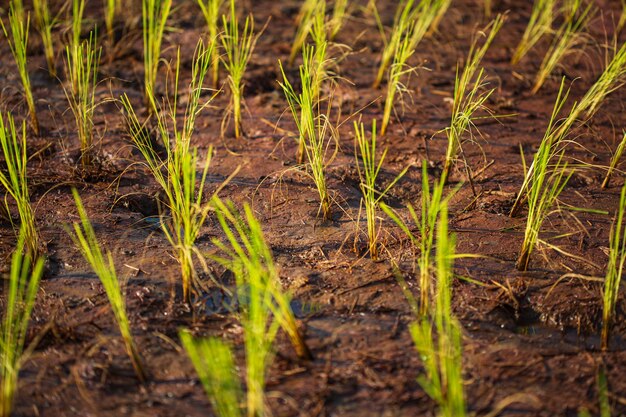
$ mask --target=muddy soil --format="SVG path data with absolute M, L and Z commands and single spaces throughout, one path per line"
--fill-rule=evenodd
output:
M 39 340 L 21 375 L 14 416 L 211 416 L 209 403 L 177 339 L 178 329 L 189 328 L 197 335 L 222 337 L 232 342 L 243 364 L 242 328 L 228 309 L 229 300 L 219 285 L 233 285 L 228 274 L 214 264 L 199 274 L 204 287 L 190 307 L 180 304 L 179 269 L 158 223 L 157 186 L 140 164 L 142 160 L 131 144 L 116 99 L 126 92 L 142 116 L 142 44 L 136 18 L 129 28 L 119 31 L 116 47 L 104 46 L 96 120 L 98 168 L 85 173 L 78 169 L 78 140 L 61 81 L 48 76 L 38 36 L 33 30 L 29 66 L 43 133 L 39 139 L 29 134 L 31 191 L 48 260 L 28 340 Z M 410 289 L 417 291 L 410 244 L 389 219 L 382 218 L 383 260 L 374 263 L 366 254 L 364 234 L 357 231 L 360 199 L 351 123 L 361 117 L 367 126 L 382 116 L 382 89 L 371 89 L 382 43 L 371 17 L 363 11 L 364 1 L 355 2 L 352 20 L 343 28 L 330 52 L 337 59 L 334 119 L 340 124 L 340 149 L 327 174 L 334 201 L 332 221 L 320 220 L 316 190 L 295 161 L 294 126 L 278 83 L 278 59 L 287 61 L 299 1 L 253 0 L 246 5 L 263 32 L 246 75 L 245 139 L 235 140 L 230 130 L 219 132 L 229 97 L 222 92 L 198 118 L 193 141 L 203 153 L 211 144 L 215 149 L 207 187 L 213 191 L 239 166 L 240 172 L 219 194 L 238 203 L 249 202 L 262 223 L 285 286 L 294 296 L 293 306 L 315 360 L 297 360 L 283 334 L 277 342 L 275 360 L 268 374 L 268 403 L 275 416 L 435 416 L 436 406 L 415 381 L 424 370 L 407 331 L 412 316 L 391 264 L 398 263 Z M 499 118 L 480 119 L 474 144 L 465 145 L 466 157 L 475 175 L 474 189 L 465 184 L 451 201 L 450 228 L 457 234 L 457 251 L 485 256 L 456 261 L 453 308 L 463 327 L 463 363 L 469 412 L 484 416 L 509 402 L 500 416 L 576 416 L 583 407 L 599 415 L 597 376 L 599 366 L 606 366 L 613 415 L 626 415 L 624 297 L 620 294 L 614 331 L 609 351 L 600 351 L 601 282 L 572 276 L 603 277 L 607 260 L 608 236 L 624 176 L 617 174 L 604 191 L 602 169 L 579 170 L 562 196 L 563 204 L 609 211 L 608 215 L 569 211 L 550 217 L 541 236 L 577 258 L 547 248 L 534 254 L 529 272 L 519 273 L 515 267 L 526 217 L 509 218 L 508 214 L 523 177 L 520 149 L 529 162 L 542 137 L 563 75 L 571 81 L 571 103 L 582 96 L 603 68 L 605 43 L 613 36 L 613 14 L 619 11 L 619 1 L 597 0 L 603 11 L 591 24 L 592 42 L 581 52 L 572 55 L 536 95 L 529 95 L 531 83 L 548 44 L 541 43 L 514 69 L 508 62 L 528 20 L 531 1 L 494 0 L 496 13 L 508 11 L 508 19 L 483 62 L 494 92 L 488 106 Z M 440 175 L 446 145 L 445 134 L 457 62 L 466 56 L 473 34 L 487 22 L 474 0 L 455 0 L 437 33 L 423 41 L 411 62 L 420 68 L 408 83 L 411 93 L 378 146 L 390 148 L 381 181 L 387 182 L 408 165 L 410 170 L 385 200 L 407 218 L 406 204 L 420 204 L 422 160 L 428 164 L 431 177 Z M 102 243 L 112 250 L 120 273 L 127 281 L 127 302 L 133 330 L 150 375 L 145 386 L 134 377 L 101 285 L 73 245 L 63 226 L 78 220 L 70 191 L 77 186 Z M 606 166 L 626 124 L 623 90 L 610 95 L 595 118 L 575 131 L 579 145 L 568 148 L 569 159 Z M 181 48 L 183 84 L 188 81 L 193 48 L 205 25 L 194 1 L 177 1 L 164 44 L 164 59 L 173 60 L 177 46 Z M 17 74 L 5 41 L 0 44 L 0 104 L 21 119 L 26 116 Z M 0 249 L 5 271 L 15 237 L 7 218 L 0 221 Z M 209 217 L 198 245 L 206 254 L 214 250 L 210 239 L 222 236 L 215 218 Z M 89 1 L 86 28 L 102 22 L 101 2 Z M 392 21 L 395 1 L 379 0 L 383 22 Z M 461 168 L 452 174 L 449 190 L 466 177 Z M 159 89 L 165 90 L 166 66 L 162 66 Z M 296 67 L 287 70 L 295 80 Z M 63 30 L 56 31 L 58 46 Z

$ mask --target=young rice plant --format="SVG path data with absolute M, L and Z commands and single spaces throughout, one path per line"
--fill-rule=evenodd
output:
M 0 114 L 0 143 L 7 171 L 0 170 L 0 183 L 7 192 L 4 203 L 7 213 L 10 213 L 7 196 L 11 196 L 15 203 L 19 214 L 21 238 L 29 254 L 36 257 L 39 253 L 39 238 L 33 209 L 31 205 L 27 177 L 27 168 L 26 129 L 25 122 L 23 122 L 21 136 L 18 132 L 11 114 L 7 113 L 6 118 Z
M 76 48 L 66 47 L 66 66 L 69 77 L 69 86 L 64 90 L 76 122 L 78 136 L 80 141 L 81 161 L 83 168 L 92 166 L 94 126 L 93 118 L 96 105 L 95 94 L 101 50 L 96 44 L 96 37 L 92 31 L 88 40 L 81 42 Z
M 610 181 L 611 177 L 619 162 L 621 158 L 626 147 L 626 131 L 624 131 L 622 139 L 619 144 L 616 150 L 611 159 L 610 164 L 608 168 L 607 173 L 601 187 L 604 188 L 603 189 L 607 187 Z
M 10 35 L 2 19 L 0 19 L 0 24 L 18 69 L 30 118 L 32 128 L 35 134 L 39 136 L 39 123 L 32 91 L 27 65 L 27 58 L 28 40 L 30 17 L 25 15 L 21 1 L 15 1 L 11 0 L 9 4 L 9 17 Z
M 556 4 L 556 0 L 535 0 L 533 4 L 530 19 L 521 40 L 516 49 L 510 62 L 514 65 L 520 62 L 522 58 L 526 55 L 543 36 L 551 31 L 554 18 L 554 9 Z
M 38 31 L 41 37 L 45 56 L 49 72 L 52 78 L 57 76 L 54 44 L 52 36 L 52 29 L 56 26 L 57 20 L 56 18 L 51 16 L 49 4 L 49 0 L 33 0 L 33 8 L 35 19 L 35 23 Z
M 299 145 L 303 151 L 311 171 L 310 175 L 317 188 L 320 200 L 320 207 L 324 220 L 329 220 L 331 216 L 331 202 L 326 183 L 326 167 L 333 159 L 337 151 L 335 146 L 335 152 L 330 158 L 326 156 L 334 138 L 336 144 L 336 133 L 330 125 L 329 114 L 320 114 L 319 108 L 320 104 L 314 97 L 316 75 L 316 71 L 313 48 L 305 45 L 303 52 L 303 63 L 300 67 L 300 77 L 302 89 L 302 93 L 297 93 L 289 81 L 280 62 L 279 62 L 284 82 L 279 82 L 284 92 L 299 133 Z M 329 100 L 328 107 L 328 112 L 330 112 L 331 105 Z
M 615 309 L 618 297 L 621 280 L 624 268 L 626 265 L 626 233 L 624 230 L 624 213 L 626 210 L 626 184 L 621 189 L 620 200 L 615 219 L 611 230 L 609 256 L 604 284 L 603 299 L 603 318 L 601 336 L 601 341 L 602 349 L 607 349 L 608 347 L 610 329 L 615 313 Z
M 452 165 L 462 151 L 463 136 L 474 128 L 475 113 L 480 110 L 485 108 L 485 103 L 495 89 L 484 89 L 487 83 L 484 68 L 480 67 L 483 58 L 504 22 L 504 17 L 499 15 L 486 27 L 483 32 L 489 31 L 482 46 L 478 47 L 478 37 L 473 41 L 465 66 L 459 77 L 458 65 L 455 85 L 450 126 L 446 130 L 448 142 L 444 166 L 441 176 L 443 183 L 447 181 Z M 472 180 L 466 163 L 466 168 L 468 172 L 468 180 Z
M 38 258 L 33 264 L 33 253 L 29 251 L 24 233 L 20 231 L 16 249 L 12 256 L 10 273 L 7 282 L 4 286 L 5 310 L 0 323 L 0 417 L 10 417 L 14 399 L 17 393 L 19 371 L 26 358 L 24 354 L 24 346 L 26 341 L 28 325 L 31 317 L 44 267 L 44 258 Z
M 377 142 L 376 131 L 376 120 L 373 119 L 370 140 L 366 138 L 364 123 L 354 122 L 355 142 L 355 157 L 357 157 L 356 164 L 360 180 L 360 187 L 362 195 L 362 201 L 365 208 L 367 223 L 367 232 L 369 247 L 369 253 L 372 259 L 378 259 L 379 255 L 379 250 L 378 237 L 380 233 L 379 219 L 377 213 L 380 201 L 384 198 L 389 191 L 407 171 L 408 167 L 403 170 L 383 191 L 376 190 L 376 182 L 387 153 L 386 148 L 378 160 L 376 158 L 376 146 Z M 359 164 L 358 157 L 361 156 L 362 164 Z
M 436 264 L 437 288 L 433 315 L 418 318 L 417 322 L 412 323 L 410 327 L 411 335 L 416 348 L 424 364 L 425 374 L 418 378 L 418 382 L 424 390 L 439 406 L 439 414 L 443 417 L 462 417 L 467 415 L 465 401 L 462 373 L 462 345 L 461 324 L 452 316 L 451 301 L 451 288 L 453 276 L 453 264 L 455 256 L 455 236 L 448 233 L 448 223 L 447 206 L 444 202 L 440 209 L 437 230 L 437 241 Z
M 255 46 L 258 37 L 254 34 L 254 19 L 252 15 L 248 15 L 245 20 L 242 30 L 240 32 L 240 26 L 236 11 L 235 0 L 230 0 L 230 19 L 227 19 L 225 15 L 222 16 L 223 26 L 224 30 L 221 37 L 221 41 L 225 52 L 223 63 L 228 73 L 228 84 L 230 88 L 231 96 L 230 108 L 234 125 L 235 132 L 235 136 L 238 140 L 242 135 L 242 116 L 243 94 L 244 86 L 243 81 L 243 77 Z
M 198 4 L 200 7 L 206 23 L 209 39 L 217 39 L 219 32 L 219 19 L 221 15 L 220 12 L 226 0 L 197 0 Z M 219 75 L 219 51 L 216 47 L 212 49 L 211 66 L 211 70 L 212 84 L 213 88 L 217 88 Z
M 144 76 L 145 100 L 148 105 L 152 97 L 156 97 L 155 90 L 155 86 L 161 54 L 161 46 L 166 24 L 171 8 L 172 0 L 142 0 L 142 22 L 144 57 Z
M 174 99 L 162 105 L 158 103 L 151 90 L 147 90 L 152 112 L 156 117 L 158 138 L 165 149 L 165 157 L 156 151 L 151 138 L 138 118 L 127 96 L 122 96 L 121 100 L 133 142 L 145 158 L 145 164 L 165 194 L 164 203 L 169 210 L 169 217 L 163 211 L 161 218 L 163 230 L 168 240 L 176 252 L 176 257 L 181 266 L 183 297 L 186 303 L 191 303 L 191 290 L 195 272 L 193 258 L 196 253 L 195 244 L 210 208 L 209 204 L 204 202 L 204 187 L 212 155 L 212 148 L 209 148 L 205 158 L 201 160 L 196 149 L 190 149 L 190 142 L 197 115 L 208 105 L 212 98 L 203 104 L 200 101 L 203 83 L 211 62 L 213 43 L 206 47 L 201 39 L 196 48 L 192 68 L 192 77 L 189 87 L 189 96 L 181 126 L 177 120 L 178 85 L 180 61 L 179 53 L 176 66 Z M 201 161 L 203 165 L 201 176 L 197 178 L 196 167 Z
M 73 232 L 69 231 L 71 237 L 84 258 L 90 265 L 100 280 L 103 286 L 124 342 L 125 348 L 138 379 L 142 382 L 146 381 L 146 376 L 139 353 L 133 338 L 126 310 L 125 296 L 116 271 L 112 255 L 109 251 L 103 254 L 93 228 L 77 191 L 73 189 L 73 194 L 79 217 L 80 223 L 73 224 Z

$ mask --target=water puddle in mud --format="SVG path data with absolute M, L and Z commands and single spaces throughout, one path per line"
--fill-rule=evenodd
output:
M 240 301 L 235 288 L 212 288 L 207 293 L 206 291 L 203 298 L 204 314 L 227 314 L 237 310 Z M 301 319 L 307 318 L 316 314 L 323 310 L 323 305 L 319 304 L 292 299 L 290 303 L 291 308 L 296 318 Z
M 517 334 L 540 339 L 549 344 L 551 340 L 556 343 L 562 343 L 593 351 L 601 349 L 601 340 L 600 333 L 580 333 L 574 328 L 569 327 L 564 329 L 554 327 L 538 322 L 536 323 L 529 323 L 517 326 L 514 331 Z M 619 336 L 611 337 L 610 344 L 610 350 L 626 350 L 626 340 Z

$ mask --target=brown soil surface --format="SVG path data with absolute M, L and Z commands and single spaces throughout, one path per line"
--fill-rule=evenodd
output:
M 33 151 L 40 151 L 30 162 L 30 181 L 40 231 L 47 246 L 47 267 L 28 338 L 41 337 L 32 357 L 23 366 L 14 416 L 207 416 L 211 407 L 176 336 L 179 328 L 191 328 L 196 335 L 220 336 L 234 342 L 239 360 L 243 360 L 242 328 L 226 307 L 228 300 L 210 278 L 230 286 L 229 276 L 215 264 L 202 278 L 208 288 L 189 309 L 180 303 L 179 269 L 155 220 L 157 185 L 137 163 L 142 159 L 132 147 L 116 100 L 125 91 L 142 115 L 142 42 L 137 28 L 121 32 L 118 46 L 104 50 L 96 125 L 101 166 L 92 172 L 77 171 L 78 139 L 61 83 L 47 75 L 37 33 L 33 30 L 29 65 L 43 132 L 41 138 L 28 137 Z M 384 257 L 379 263 L 364 255 L 365 239 L 356 229 L 360 201 L 352 129 L 357 109 L 366 125 L 382 117 L 382 90 L 371 89 L 382 43 L 373 22 L 359 9 L 341 32 L 331 53 L 344 56 L 335 69 L 341 79 L 335 92 L 341 136 L 339 153 L 329 170 L 329 186 L 336 202 L 332 222 L 319 218 L 317 194 L 310 180 L 295 166 L 296 141 L 286 133 L 295 129 L 278 83 L 278 59 L 287 60 L 299 1 L 252 0 L 246 3 L 261 28 L 268 21 L 246 75 L 246 139 L 220 138 L 220 124 L 229 98 L 223 93 L 199 116 L 193 141 L 202 150 L 215 146 L 208 187 L 213 190 L 240 165 L 242 170 L 220 195 L 238 203 L 251 202 L 274 253 L 283 284 L 294 295 L 294 307 L 315 360 L 298 361 L 283 334 L 278 340 L 276 358 L 268 374 L 268 403 L 275 416 L 435 416 L 437 407 L 415 380 L 424 371 L 407 329 L 413 318 L 395 276 L 391 260 L 398 260 L 410 288 L 417 289 L 410 244 L 389 219 L 383 219 Z M 526 217 L 511 218 L 507 215 L 523 177 L 519 146 L 529 162 L 544 133 L 562 75 L 573 81 L 570 102 L 581 97 L 603 68 L 603 45 L 612 35 L 612 12 L 618 13 L 619 1 L 597 0 L 604 12 L 592 25 L 593 44 L 571 57 L 534 97 L 528 91 L 547 45 L 541 42 L 515 69 L 508 63 L 527 22 L 531 1 L 494 0 L 496 12 L 509 10 L 507 22 L 483 61 L 491 84 L 496 89 L 488 104 L 495 114 L 514 116 L 480 120 L 475 144 L 466 145 L 466 156 L 475 173 L 476 198 L 467 184 L 451 201 L 450 229 L 458 234 L 457 251 L 487 256 L 456 261 L 453 309 L 463 326 L 463 362 L 469 411 L 483 416 L 517 394 L 519 399 L 501 412 L 506 416 L 575 416 L 583 407 L 598 415 L 597 370 L 602 363 L 606 366 L 614 415 L 626 415 L 624 297 L 620 294 L 614 331 L 609 351 L 600 351 L 601 284 L 578 278 L 559 279 L 566 273 L 603 277 L 611 220 L 618 203 L 622 176 L 617 174 L 607 189 L 601 190 L 602 169 L 585 169 L 576 174 L 561 199 L 569 205 L 609 211 L 610 215 L 569 212 L 551 217 L 544 227 L 543 237 L 569 236 L 550 240 L 578 260 L 548 249 L 533 254 L 530 272 L 519 273 L 515 267 Z M 389 181 L 406 166 L 411 167 L 386 200 L 406 217 L 405 204 L 420 204 L 422 160 L 428 160 L 431 176 L 439 176 L 446 145 L 445 134 L 457 62 L 466 56 L 473 32 L 485 23 L 480 6 L 474 0 L 455 0 L 437 34 L 423 41 L 412 62 L 423 66 L 409 83 L 412 94 L 379 146 L 390 148 L 381 181 Z M 63 226 L 78 220 L 70 191 L 77 186 L 102 243 L 112 250 L 121 276 L 128 278 L 127 301 L 133 329 L 150 375 L 143 387 L 134 376 L 101 285 L 73 245 Z M 623 90 L 611 95 L 593 120 L 575 131 L 579 145 L 568 148 L 568 158 L 606 166 L 626 124 Z M 183 85 L 187 82 L 193 50 L 205 24 L 194 1 L 178 1 L 169 23 L 176 30 L 166 35 L 164 57 L 172 60 L 177 44 L 181 47 Z M 17 75 L 6 42 L 0 43 L 0 102 L 20 119 L 25 117 Z M 7 218 L 0 222 L 0 249 L 5 271 L 15 238 Z M 199 244 L 202 251 L 212 252 L 211 238 L 222 236 L 216 220 L 209 216 Z M 93 0 L 86 11 L 91 25 L 101 21 L 101 2 Z M 392 21 L 396 1 L 379 0 L 384 22 Z M 459 170 L 452 175 L 450 189 L 465 176 Z M 176 300 L 172 303 L 171 284 L 176 283 Z

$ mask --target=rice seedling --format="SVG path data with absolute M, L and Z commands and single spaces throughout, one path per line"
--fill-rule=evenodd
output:
M 231 349 L 227 344 L 217 338 L 209 338 L 203 339 L 195 338 L 187 331 L 179 331 L 179 337 L 184 348 L 193 365 L 207 395 L 213 409 L 218 417 L 239 417 L 243 415 L 240 406 L 243 396 L 240 382 L 236 371 L 236 367 Z
M 0 24 L 18 69 L 23 88 L 32 128 L 35 134 L 39 136 L 39 122 L 36 111 L 27 65 L 27 54 L 30 17 L 25 15 L 21 1 L 10 0 L 9 5 L 9 14 L 8 14 L 10 30 L 10 35 L 2 19 L 0 19 Z
M 355 142 L 355 156 L 357 159 L 356 164 L 360 180 L 360 187 L 362 195 L 362 200 L 365 208 L 367 223 L 367 232 L 369 247 L 369 253 L 372 259 L 378 259 L 379 255 L 378 240 L 380 229 L 377 213 L 380 202 L 390 190 L 407 171 L 408 167 L 403 170 L 384 190 L 380 191 L 376 190 L 376 182 L 387 153 L 386 148 L 378 160 L 376 158 L 376 146 L 377 142 L 376 131 L 376 120 L 373 119 L 370 139 L 368 140 L 365 134 L 365 128 L 363 123 L 354 122 Z M 358 156 L 361 157 L 363 168 L 359 163 Z
M 415 235 L 407 224 L 389 207 L 382 203 L 380 204 L 381 208 L 398 226 L 419 250 L 419 256 L 417 260 L 417 266 L 419 270 L 419 277 L 420 299 L 417 313 L 419 317 L 425 317 L 430 310 L 431 292 L 431 285 L 433 266 L 432 252 L 434 248 L 436 224 L 443 206 L 446 206 L 448 201 L 454 195 L 454 191 L 444 198 L 443 193 L 445 184 L 441 181 L 434 180 L 432 190 L 429 184 L 426 160 L 422 164 L 422 180 L 421 211 L 419 216 L 411 205 L 407 206 L 413 223 L 418 227 L 419 234 Z
M 72 239 L 84 258 L 90 265 L 102 283 L 119 329 L 127 352 L 137 377 L 142 383 L 147 379 L 138 350 L 134 341 L 126 311 L 126 306 L 124 292 L 117 275 L 113 258 L 110 252 L 103 253 L 84 206 L 76 189 L 72 189 L 73 194 L 80 221 L 80 223 L 73 224 L 73 232 L 68 229 Z
M 225 267 L 233 271 L 237 281 L 238 291 L 252 291 L 252 286 L 268 294 L 265 300 L 266 306 L 272 313 L 274 318 L 288 335 L 296 353 L 301 359 L 311 359 L 311 354 L 298 329 L 295 317 L 290 305 L 290 295 L 282 291 L 278 270 L 274 263 L 271 250 L 265 239 L 261 226 L 248 205 L 244 205 L 244 215 L 242 216 L 236 211 L 232 203 L 224 203 L 217 196 L 213 196 L 213 206 L 221 226 L 228 240 L 228 246 L 214 238 L 213 242 L 227 257 L 212 257 Z M 242 298 L 240 293 L 239 301 L 249 300 L 248 296 Z
M 92 32 L 88 40 L 82 42 L 74 48 L 68 45 L 66 49 L 66 66 L 69 77 L 69 86 L 64 90 L 75 120 L 80 143 L 81 159 L 81 164 L 83 168 L 91 167 L 93 160 L 93 131 L 94 127 L 93 120 L 94 112 L 97 104 L 95 96 L 101 52 L 101 48 L 96 45 L 97 38 Z
M 514 65 L 520 62 L 542 37 L 551 31 L 554 18 L 554 9 L 556 4 L 556 0 L 535 0 L 533 4 L 529 22 L 521 39 L 513 55 L 511 62 Z
M 226 236 L 227 244 L 213 238 L 213 242 L 224 255 L 211 257 L 216 261 L 233 272 L 236 280 L 239 318 L 243 326 L 246 358 L 247 412 L 249 416 L 262 416 L 267 414 L 265 403 L 265 376 L 273 355 L 272 346 L 278 331 L 281 327 L 287 332 L 299 356 L 310 358 L 310 353 L 299 334 L 290 304 L 290 298 L 280 287 L 277 270 L 274 265 L 270 249 L 266 242 L 259 222 L 254 216 L 250 207 L 245 204 L 243 217 L 238 214 L 231 203 L 225 203 L 215 196 L 213 202 L 218 220 Z
M 431 24 L 429 28 L 429 35 L 437 31 L 440 24 L 445 14 L 449 8 L 453 0 L 433 0 L 438 4 L 435 11 L 435 15 Z
M 28 252 L 35 257 L 39 252 L 39 235 L 37 229 L 33 207 L 31 205 L 27 177 L 27 164 L 28 160 L 26 146 L 26 129 L 25 122 L 22 123 L 22 132 L 19 136 L 12 114 L 7 113 L 6 118 L 0 114 L 0 144 L 6 167 L 6 171 L 0 169 L 0 183 L 6 191 L 7 195 L 4 202 L 6 211 L 9 214 L 8 195 L 14 200 L 19 214 L 20 222 L 20 233 Z
M 10 417 L 13 403 L 18 391 L 18 377 L 21 366 L 27 358 L 24 349 L 26 341 L 28 326 L 36 299 L 40 280 L 43 274 L 44 264 L 44 258 L 33 259 L 34 254 L 29 250 L 25 234 L 20 230 L 17 246 L 12 256 L 8 282 L 4 287 L 5 305 L 5 310 L 0 326 L 0 417 Z
M 162 42 L 167 20 L 171 9 L 172 0 L 142 0 L 142 32 L 144 52 L 144 76 L 145 100 L 148 105 L 151 97 L 156 97 L 155 90 L 155 86 L 160 60 Z
M 571 11 L 566 20 L 557 31 L 551 44 L 542 61 L 531 92 L 534 94 L 541 88 L 546 80 L 560 63 L 564 57 L 579 46 L 583 44 L 585 37 L 583 33 L 594 13 L 593 5 L 589 4 L 581 13 L 578 14 L 580 2 L 578 1 Z
M 398 5 L 394 19 L 394 23 L 388 38 L 380 20 L 376 6 L 373 5 L 375 15 L 383 41 L 384 45 L 378 70 L 373 86 L 374 88 L 378 88 L 384 77 L 385 73 L 391 64 L 396 53 L 406 32 L 410 27 L 415 18 L 415 13 L 413 9 L 414 0 L 402 0 Z M 414 50 L 407 45 L 408 50 Z
M 197 0 L 198 4 L 200 7 L 206 22 L 209 39 L 217 39 L 219 32 L 218 26 L 219 22 L 220 12 L 225 3 L 225 0 Z M 213 88 L 217 88 L 219 76 L 219 51 L 213 47 L 211 61 L 211 68 L 212 84 Z
M 212 155 L 212 147 L 202 160 L 195 149 L 190 149 L 190 142 L 197 115 L 209 104 L 213 97 L 204 103 L 200 101 L 203 83 L 210 66 L 213 44 L 206 46 L 201 39 L 196 48 L 192 68 L 192 78 L 188 88 L 189 96 L 181 126 L 177 120 L 178 85 L 180 62 L 179 52 L 176 66 L 174 100 L 162 105 L 158 104 L 151 90 L 148 90 L 149 101 L 152 107 L 152 114 L 156 116 L 157 133 L 161 143 L 165 149 L 165 156 L 161 156 L 154 148 L 153 141 L 138 118 L 127 96 L 122 96 L 121 101 L 132 140 L 145 159 L 145 164 L 165 194 L 164 203 L 170 212 L 168 217 L 164 212 L 161 217 L 162 228 L 168 240 L 176 252 L 176 257 L 181 266 L 183 297 L 185 302 L 191 303 L 191 288 L 195 275 L 194 264 L 195 244 L 210 208 L 209 204 L 204 202 L 204 187 Z M 197 179 L 196 167 L 199 162 L 203 164 L 202 175 Z
M 439 406 L 439 415 L 447 417 L 458 417 L 467 415 L 464 396 L 462 370 L 462 345 L 461 324 L 452 316 L 451 301 L 451 286 L 453 275 L 453 262 L 455 255 L 455 236 L 448 233 L 448 225 L 447 204 L 441 204 L 437 229 L 437 241 L 436 264 L 437 288 L 433 315 L 422 317 L 410 325 L 411 336 L 424 365 L 425 373 L 418 378 L 418 382 L 424 390 Z
M 320 207 L 324 220 L 329 220 L 331 216 L 331 200 L 327 189 L 325 172 L 327 166 L 335 156 L 327 157 L 333 138 L 336 143 L 336 134 L 330 125 L 328 114 L 320 114 L 319 105 L 314 96 L 316 71 L 313 48 L 305 46 L 303 50 L 303 63 L 300 67 L 300 76 L 302 89 L 302 93 L 297 93 L 289 81 L 280 62 L 280 66 L 283 80 L 280 84 L 286 97 L 299 133 L 299 143 L 298 156 L 304 155 L 311 172 L 310 176 L 315 184 L 320 198 Z M 330 112 L 331 105 L 329 100 L 328 112 Z
M 475 38 L 470 49 L 465 66 L 459 77 L 459 66 L 456 74 L 450 126 L 446 130 L 448 144 L 441 179 L 444 183 L 447 181 L 452 165 L 462 151 L 463 137 L 466 133 L 471 133 L 475 127 L 474 122 L 478 116 L 474 114 L 480 110 L 485 110 L 485 104 L 495 89 L 485 89 L 487 84 L 485 70 L 479 65 L 504 22 L 504 16 L 498 15 L 481 33 L 488 32 L 482 46 L 478 46 L 479 37 Z
M 324 14 L 323 19 L 325 19 L 326 0 L 305 0 L 302 5 L 297 20 L 297 26 L 296 33 L 292 42 L 289 59 L 288 62 L 290 66 L 294 63 L 295 59 L 305 43 L 307 38 L 311 32 L 317 15 L 320 15 L 320 8 L 324 10 Z
M 603 318 L 601 335 L 602 349 L 607 349 L 608 347 L 610 328 L 614 317 L 615 311 L 623 269 L 626 264 L 626 234 L 624 231 L 624 213 L 626 210 L 626 184 L 621 189 L 620 201 L 614 221 L 611 230 L 609 256 L 604 284 L 603 299 Z
M 530 177 L 530 183 L 525 186 L 528 191 L 528 216 L 519 257 L 516 263 L 517 270 L 526 271 L 529 265 L 531 255 L 539 242 L 539 234 L 543 223 L 552 212 L 552 208 L 557 201 L 560 194 L 573 174 L 573 170 L 568 170 L 567 163 L 563 161 L 563 151 L 558 145 L 562 140 L 560 127 L 556 126 L 558 116 L 568 96 L 569 91 L 565 92 L 563 79 L 548 126 L 538 150 L 534 157 L 532 165 L 533 169 Z
M 235 0 L 230 0 L 230 16 L 229 20 L 224 14 L 222 18 L 224 31 L 221 37 L 221 41 L 225 52 L 225 56 L 222 60 L 225 67 L 228 73 L 228 84 L 230 88 L 231 96 L 230 108 L 233 120 L 235 132 L 235 136 L 238 140 L 242 135 L 242 114 L 243 92 L 244 88 L 243 79 L 245 72 L 258 38 L 254 32 L 254 19 L 252 15 L 247 15 L 242 29 L 240 31 L 240 25 L 236 10 Z
M 33 8 L 35 19 L 35 23 L 38 31 L 41 37 L 49 73 L 54 79 L 57 75 L 54 45 L 52 35 L 52 31 L 56 24 L 56 18 L 51 16 L 49 4 L 49 0 L 33 0 Z
M 329 20 L 328 24 L 328 28 L 329 36 L 330 40 L 334 40 L 346 21 L 349 17 L 348 4 L 348 0 L 335 0 L 334 2 L 332 14 Z
M 619 144 L 616 150 L 611 159 L 607 173 L 601 187 L 604 189 L 608 186 L 610 180 L 613 173 L 617 166 L 626 146 L 626 131 L 624 131 L 622 139 Z
M 113 45 L 115 40 L 114 27 L 116 16 L 122 12 L 122 4 L 121 0 L 105 0 L 105 10 L 104 14 L 105 20 L 105 25 L 107 32 L 107 37 L 108 35 L 110 45 Z

